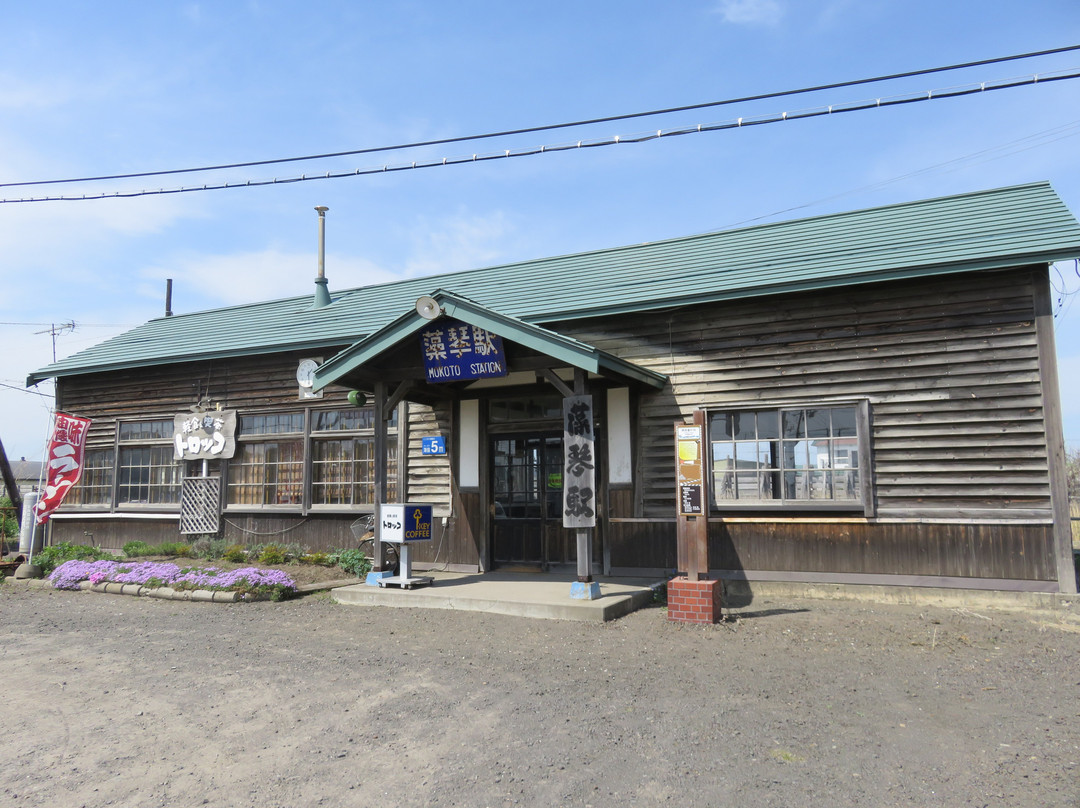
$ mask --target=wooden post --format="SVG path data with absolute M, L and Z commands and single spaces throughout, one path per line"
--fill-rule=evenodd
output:
M 564 399 L 563 416 L 564 421 L 563 442 L 564 459 L 563 464 L 563 526 L 576 530 L 577 580 L 571 585 L 571 597 L 579 599 L 597 599 L 600 595 L 599 584 L 592 580 L 592 535 L 596 520 L 597 499 L 595 466 L 596 456 L 592 403 L 586 392 L 586 372 L 578 367 L 575 371 L 574 395 Z
M 375 534 L 373 544 L 373 572 L 383 572 L 384 557 L 380 526 L 381 504 L 385 502 L 388 492 L 388 476 L 386 464 L 387 434 L 386 408 L 388 388 L 386 381 L 375 381 L 373 395 L 374 419 L 374 466 Z
M 689 426 L 680 421 L 675 423 L 677 475 L 677 560 L 680 572 L 684 572 L 688 580 L 695 581 L 708 577 L 709 565 L 708 542 L 708 522 L 709 500 L 708 467 L 706 459 L 705 414 L 704 410 L 696 410 L 693 414 L 693 425 Z
M 668 587 L 668 619 L 672 621 L 709 624 L 719 622 L 722 617 L 721 580 L 709 580 L 708 521 L 711 499 L 710 495 L 706 412 L 697 409 L 693 414 L 692 426 L 678 421 L 675 425 L 677 477 L 677 555 L 679 567 L 685 574 L 670 581 Z

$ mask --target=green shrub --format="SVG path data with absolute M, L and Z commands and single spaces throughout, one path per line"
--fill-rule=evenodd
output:
M 224 539 L 213 538 L 208 535 L 202 535 L 191 544 L 192 550 L 195 557 L 207 560 L 214 560 L 222 557 L 227 545 Z
M 136 540 L 124 544 L 122 549 L 125 556 L 131 558 L 155 554 L 156 550 L 144 541 Z
M 159 555 L 182 557 L 193 557 L 193 551 L 189 544 L 182 542 L 165 542 L 153 548 Z
M 271 565 L 282 564 L 286 562 L 286 555 L 285 550 L 277 545 L 269 544 L 262 548 L 258 556 L 258 561 L 263 564 Z
M 372 569 L 371 561 L 360 549 L 348 549 L 335 552 L 330 557 L 333 564 L 355 577 L 363 577 Z
M 238 544 L 232 544 L 224 549 L 222 553 L 222 558 L 231 563 L 245 563 L 248 559 L 247 553 L 242 545 Z
M 33 563 L 42 567 L 43 573 L 47 575 L 60 564 L 70 560 L 83 560 L 87 561 L 104 560 L 112 560 L 116 557 L 110 552 L 86 545 L 75 545 L 65 542 L 59 544 L 46 547 L 33 555 Z
M 324 566 L 334 566 L 330 554 L 325 552 L 314 552 L 302 555 L 298 558 L 301 564 Z
M 14 538 L 18 536 L 20 527 L 16 516 L 16 512 L 11 501 L 7 496 L 0 499 L 0 540 Z

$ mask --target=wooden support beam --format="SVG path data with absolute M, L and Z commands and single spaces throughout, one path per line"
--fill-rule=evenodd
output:
M 537 374 L 542 377 L 559 391 L 562 396 L 567 397 L 575 395 L 575 391 L 569 386 L 550 368 L 543 368 L 537 371 Z M 575 377 L 577 372 L 581 372 L 576 370 Z

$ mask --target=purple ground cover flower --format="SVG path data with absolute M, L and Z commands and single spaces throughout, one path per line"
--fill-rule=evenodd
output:
M 213 567 L 195 568 L 160 562 L 131 562 L 71 560 L 59 565 L 48 577 L 56 589 L 77 589 L 80 581 L 89 580 L 94 583 L 110 582 L 123 583 L 172 585 L 188 589 L 245 590 L 282 588 L 291 591 L 295 590 L 296 582 L 291 576 L 279 570 L 250 567 L 226 571 Z

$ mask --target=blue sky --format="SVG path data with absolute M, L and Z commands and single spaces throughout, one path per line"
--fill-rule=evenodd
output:
M 907 0 L 695 0 L 522 4 L 483 2 L 326 2 L 305 5 L 283 2 L 6 4 L 0 12 L 0 183 L 172 169 L 341 151 L 659 109 L 1080 44 L 1080 5 L 1073 0 L 1033 0 L 1025 4 Z M 327 205 L 327 274 L 332 289 L 718 230 L 745 223 L 806 216 L 1048 179 L 1074 212 L 1080 215 L 1080 81 L 1074 80 L 816 119 L 484 163 L 253 188 L 89 201 L 0 204 L 0 385 L 0 437 L 11 457 L 39 457 L 48 425 L 49 399 L 20 389 L 28 372 L 52 361 L 50 325 L 74 320 L 76 329 L 55 338 L 61 358 L 164 312 L 165 278 L 174 278 L 174 311 L 183 312 L 311 292 L 316 267 L 317 205 Z M 788 98 L 398 153 L 232 170 L 213 174 L 33 188 L 0 188 L 0 197 L 126 190 L 298 176 L 635 134 L 1080 67 L 1079 52 Z M 1067 439 L 1080 447 L 1080 309 L 1066 293 L 1056 325 Z M 1076 266 L 1067 262 L 1054 281 L 1067 292 L 1080 288 Z

